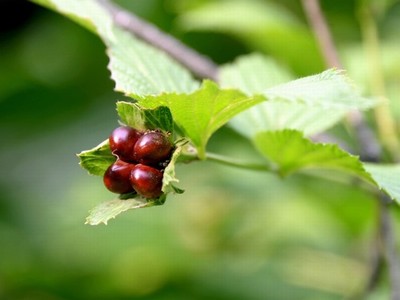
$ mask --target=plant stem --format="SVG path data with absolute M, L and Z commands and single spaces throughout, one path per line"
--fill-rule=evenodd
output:
M 234 159 L 221 155 L 213 153 L 207 152 L 206 155 L 206 159 L 223 164 L 229 166 L 245 169 L 259 171 L 273 171 L 273 167 L 266 165 L 268 164 L 261 164 L 252 162 L 248 162 Z
M 370 7 L 366 4 L 362 4 L 360 10 L 359 16 L 364 43 L 369 69 L 371 93 L 377 97 L 383 102 L 374 109 L 375 119 L 377 126 L 380 139 L 391 155 L 394 161 L 400 161 L 400 144 L 397 133 L 396 124 L 391 113 L 387 96 L 384 79 L 384 74 L 381 59 L 379 37 L 376 22 Z
M 334 44 L 329 28 L 325 19 L 322 13 L 318 0 L 302 0 L 302 4 L 307 17 L 312 27 L 318 43 L 321 49 L 322 54 L 324 57 L 326 62 L 329 66 L 338 68 L 342 68 L 339 57 Z

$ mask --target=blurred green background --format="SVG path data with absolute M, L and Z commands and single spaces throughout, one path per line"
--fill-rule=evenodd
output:
M 106 138 L 117 124 L 115 101 L 124 97 L 113 92 L 113 83 L 109 78 L 104 46 L 98 38 L 62 16 L 25 1 L 1 1 L 0 79 L 0 299 L 21 300 L 97 299 L 153 299 L 157 300 L 204 299 L 311 299 L 344 299 L 362 293 L 370 271 L 376 236 L 377 208 L 374 199 L 366 192 L 340 184 L 298 176 L 283 181 L 268 174 L 238 170 L 205 162 L 180 166 L 177 171 L 185 194 L 170 197 L 164 206 L 128 212 L 104 226 L 83 225 L 89 209 L 115 196 L 105 189 L 100 178 L 89 176 L 79 167 L 76 153 L 94 146 Z M 284 1 L 120 0 L 120 4 L 167 31 L 220 64 L 231 61 L 239 55 L 257 51 L 272 57 L 296 76 L 307 75 L 324 70 L 323 62 L 308 26 L 299 1 Z M 368 94 L 368 65 L 363 48 L 358 9 L 361 1 L 321 1 L 346 68 L 359 86 Z M 375 9 L 382 42 L 382 56 L 387 85 L 395 113 L 399 116 L 400 80 L 400 1 L 370 1 Z M 228 128 L 222 128 L 208 145 L 213 151 L 248 158 L 256 155 L 241 137 Z M 388 299 L 389 288 L 385 274 L 373 292 L 361 299 Z M 218 9 L 234 2 L 241 16 L 231 23 L 235 16 Z M 400 229 L 397 214 L 395 223 L 398 240 Z M 347 136 L 342 126 L 333 130 Z

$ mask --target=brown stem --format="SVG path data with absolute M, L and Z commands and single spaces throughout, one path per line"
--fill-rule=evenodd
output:
M 323 55 L 328 66 L 338 68 L 342 68 L 340 60 L 334 44 L 329 28 L 321 10 L 318 0 L 302 0 L 302 4 L 306 13 L 308 20 L 312 27 L 320 47 Z
M 127 11 L 112 3 L 108 0 L 98 0 L 113 16 L 115 23 L 153 46 L 164 51 L 173 58 L 190 70 L 197 76 L 201 78 L 209 78 L 217 81 L 218 66 L 207 57 L 202 55 L 188 47 L 172 36 L 166 33 L 161 31 L 155 26 L 149 23 L 130 12 Z

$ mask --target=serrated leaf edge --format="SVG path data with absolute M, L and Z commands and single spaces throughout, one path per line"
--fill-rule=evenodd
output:
M 89 211 L 89 215 L 86 219 L 85 224 L 92 225 L 96 225 L 103 224 L 108 225 L 108 221 L 114 219 L 119 215 L 122 213 L 132 209 L 136 209 L 154 206 L 156 201 L 149 201 L 146 199 L 142 197 L 135 197 L 137 198 L 133 198 L 125 200 L 115 199 L 103 202 L 99 204 L 93 208 Z M 142 199 L 143 203 L 139 203 L 136 205 L 129 207 L 127 207 L 116 214 L 104 220 L 97 222 L 93 222 L 91 221 L 92 215 L 96 210 L 97 209 L 101 206 L 116 200 L 121 201 L 138 201 L 138 199 Z

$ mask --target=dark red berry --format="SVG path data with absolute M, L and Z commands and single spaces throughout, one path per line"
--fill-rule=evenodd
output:
M 133 149 L 137 141 L 142 135 L 142 133 L 133 128 L 125 126 L 122 126 L 115 129 L 111 134 L 109 138 L 110 148 L 113 154 L 117 156 L 120 159 L 124 161 L 129 162 L 133 161 Z
M 108 190 L 112 192 L 122 194 L 128 193 L 134 191 L 131 184 L 130 180 L 130 176 L 131 172 L 135 165 L 134 164 L 130 164 L 120 160 L 118 160 L 110 166 L 106 171 L 103 177 L 103 181 Z
M 173 148 L 173 146 L 166 134 L 159 131 L 151 131 L 142 135 L 137 141 L 134 147 L 134 156 L 135 160 L 143 164 L 154 165 L 169 159 Z
M 130 180 L 132 185 L 136 192 L 146 198 L 155 198 L 159 197 L 162 193 L 161 189 L 162 185 L 163 173 L 155 168 L 141 164 L 137 164 L 132 170 L 130 176 Z

